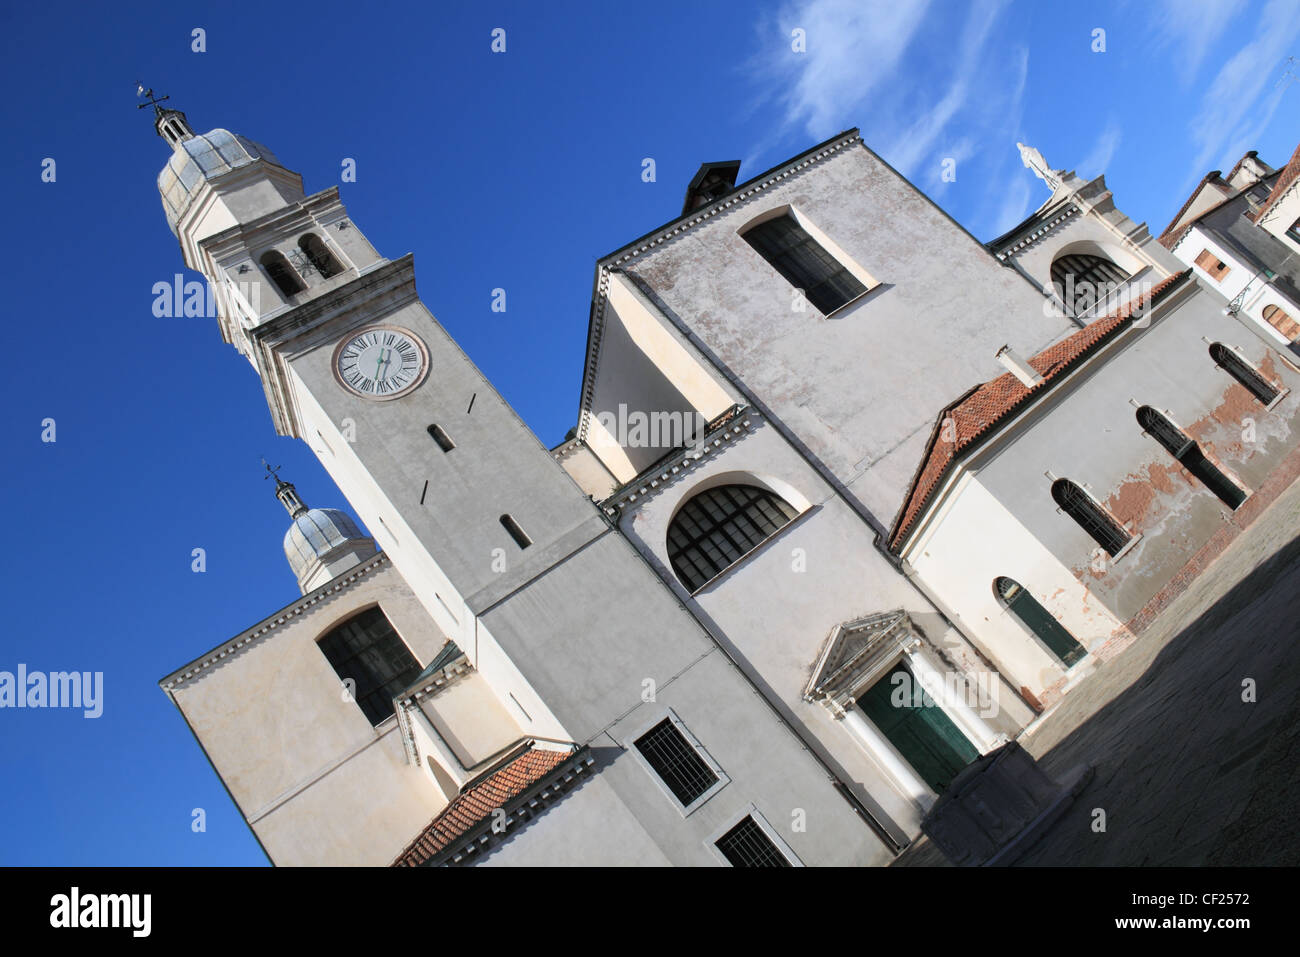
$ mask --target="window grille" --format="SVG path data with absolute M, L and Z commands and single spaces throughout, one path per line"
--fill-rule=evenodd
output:
M 1234 510 L 1244 502 L 1247 494 L 1205 456 L 1197 443 L 1162 414 L 1149 406 L 1142 406 L 1137 413 L 1137 419 L 1141 427 L 1161 444 L 1175 459 L 1223 502 Z
M 727 860 L 735 867 L 791 867 L 790 862 L 784 857 L 770 838 L 750 815 L 748 815 L 717 841 L 715 845 Z
M 1129 275 L 1109 259 L 1095 255 L 1081 254 L 1067 254 L 1059 257 L 1053 262 L 1050 271 L 1053 285 L 1069 316 L 1082 317 L 1091 312 L 1100 304 L 1105 304 L 1112 294 L 1129 279 Z
M 787 214 L 757 224 L 746 231 L 742 237 L 761 255 L 793 286 L 802 290 L 806 299 L 826 316 L 866 292 L 866 286 L 832 256 L 803 229 L 793 215 Z
M 313 234 L 306 234 L 299 241 L 299 247 L 323 278 L 329 278 L 341 272 L 342 268 L 320 238 Z
M 768 490 L 748 485 L 727 485 L 706 490 L 686 501 L 672 521 L 668 530 L 668 557 L 675 573 L 688 590 L 695 591 L 776 532 L 798 515 L 796 510 L 781 498 Z
M 1068 514 L 1112 557 L 1124 548 L 1130 539 L 1129 535 L 1104 509 L 1076 484 L 1066 479 L 1058 479 L 1051 487 L 1052 498 Z
M 414 681 L 421 671 L 420 665 L 377 605 L 334 628 L 318 641 L 318 646 L 341 679 L 355 680 L 354 699 L 373 726 L 393 715 L 392 699 Z
M 1234 351 L 1217 342 L 1210 346 L 1209 352 L 1214 362 L 1226 371 L 1266 406 L 1272 403 L 1277 397 L 1279 393 L 1278 389 L 1261 375 L 1255 368 L 1246 362 Z
M 261 256 L 260 263 L 267 274 L 282 295 L 287 298 L 302 292 L 306 287 L 283 255 L 277 251 L 271 251 Z
M 666 718 L 633 742 L 636 748 L 681 804 L 687 808 L 718 782 L 718 777 L 673 722 L 671 718 Z

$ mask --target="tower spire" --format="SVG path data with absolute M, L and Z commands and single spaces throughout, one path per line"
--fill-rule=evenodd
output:
M 274 478 L 276 482 L 275 495 L 288 512 L 291 518 L 295 519 L 304 514 L 309 510 L 298 494 L 293 484 L 281 479 L 277 473 L 281 466 L 271 467 L 263 457 L 262 462 L 268 474 L 264 478 Z
M 162 102 L 170 99 L 169 95 L 156 97 L 152 88 L 146 89 L 142 83 L 137 83 L 137 96 L 148 98 L 146 102 L 136 104 L 139 110 L 151 105 L 155 112 L 155 131 L 174 148 L 195 135 L 183 112 L 161 106 Z

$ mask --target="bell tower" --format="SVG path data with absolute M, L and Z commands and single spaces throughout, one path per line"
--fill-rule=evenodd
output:
M 335 186 L 306 196 L 299 178 L 262 145 L 224 129 L 195 134 L 179 112 L 158 108 L 156 127 L 173 152 L 158 181 L 165 212 L 189 266 L 203 272 L 215 289 L 223 338 L 249 359 L 260 378 L 276 430 L 307 442 L 439 626 L 474 658 L 476 616 L 609 528 L 595 508 L 436 320 L 417 294 L 411 255 L 392 261 L 380 255 L 348 215 Z

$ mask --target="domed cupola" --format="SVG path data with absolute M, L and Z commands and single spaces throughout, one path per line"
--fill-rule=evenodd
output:
M 173 155 L 158 176 L 158 186 L 169 226 L 174 233 L 178 233 L 178 222 L 189 206 L 200 185 L 231 171 L 262 161 L 280 167 L 280 163 L 269 150 L 240 135 L 218 128 L 201 135 L 193 134 L 180 111 L 164 111 L 157 124 L 161 134 L 173 144 Z M 167 119 L 166 113 L 180 118 L 179 123 Z
M 247 138 L 220 128 L 197 135 L 183 112 L 161 106 L 161 100 L 153 97 L 153 91 L 140 89 L 140 94 L 150 96 L 150 101 L 139 106 L 154 106 L 156 132 L 172 148 L 172 155 L 158 177 L 158 186 L 170 230 L 180 238 L 183 222 L 192 208 L 195 214 L 184 227 L 193 243 L 229 226 L 303 199 L 301 177 L 283 167 L 269 150 Z M 194 268 L 201 266 L 187 251 L 187 264 Z
M 293 520 L 284 537 L 284 552 L 303 594 L 317 588 L 376 554 L 378 550 L 372 538 L 365 536 L 350 516 L 338 509 L 308 508 L 302 501 L 292 484 L 284 481 L 267 465 L 268 474 L 276 476 L 276 496 L 285 507 Z

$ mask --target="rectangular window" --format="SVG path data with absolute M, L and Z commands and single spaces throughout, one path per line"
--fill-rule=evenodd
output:
M 716 841 L 715 845 L 725 858 L 735 867 L 792 867 L 790 863 L 751 815 L 747 815 L 729 831 Z
M 757 252 L 793 286 L 802 290 L 805 298 L 824 314 L 828 315 L 867 291 L 862 282 L 832 256 L 805 231 L 792 214 L 787 214 L 760 223 L 747 230 L 742 236 Z
M 671 719 L 667 717 L 634 741 L 637 750 L 682 806 L 688 808 L 719 784 L 719 777 Z
M 1208 250 L 1204 250 L 1195 258 L 1195 265 L 1202 269 L 1216 282 L 1220 281 L 1230 272 L 1230 268 L 1214 254 Z
M 1287 231 L 1288 236 L 1293 240 L 1300 243 L 1300 218 L 1296 222 L 1291 225 Z

